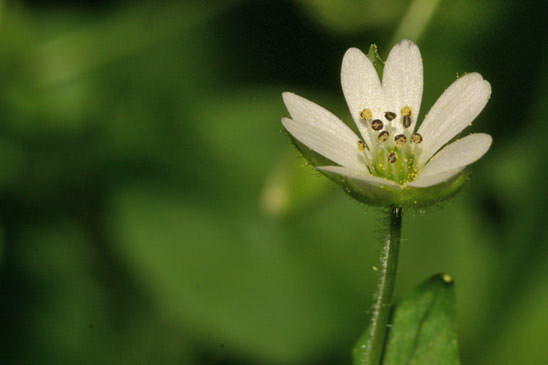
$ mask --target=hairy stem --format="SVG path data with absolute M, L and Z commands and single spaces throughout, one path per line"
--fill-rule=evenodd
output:
M 380 269 L 377 289 L 372 310 L 372 316 L 369 326 L 358 341 L 353 351 L 354 365 L 379 365 L 382 356 L 392 301 L 392 296 L 395 284 L 402 223 L 402 208 L 392 207 L 390 213 L 389 228 L 387 238 L 384 245 L 380 261 L 381 266 Z

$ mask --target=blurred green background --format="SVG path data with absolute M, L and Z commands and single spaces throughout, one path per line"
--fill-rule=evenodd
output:
M 545 6 L 535 0 L 397 0 L 385 1 L 349 0 L 132 2 L 128 1 L 50 2 L 0 0 L 0 272 L 2 333 L 1 358 L 4 364 L 350 364 L 350 349 L 367 322 L 383 228 L 384 211 L 357 204 L 303 163 L 281 129 L 280 117 L 287 115 L 279 93 L 289 89 L 322 104 L 349 121 L 338 78 L 343 52 L 352 45 L 366 50 L 375 41 L 383 57 L 396 41 L 405 37 L 418 42 L 424 59 L 425 87 L 422 116 L 457 75 L 476 70 L 492 83 L 493 98 L 470 130 L 492 133 L 495 142 L 487 155 L 471 167 L 472 179 L 466 191 L 449 203 L 423 212 L 406 212 L 396 296 L 400 297 L 431 274 L 448 271 L 456 281 L 461 356 L 464 364 L 548 364 L 548 258 L 546 224 L 548 161 L 546 102 L 548 95 L 548 69 Z

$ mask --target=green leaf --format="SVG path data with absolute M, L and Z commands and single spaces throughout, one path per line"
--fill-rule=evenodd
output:
M 460 364 L 457 345 L 455 296 L 452 278 L 445 274 L 438 274 L 423 283 L 396 307 L 384 357 L 383 365 L 404 364 Z

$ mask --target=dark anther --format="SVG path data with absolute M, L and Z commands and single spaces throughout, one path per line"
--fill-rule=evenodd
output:
M 423 139 L 423 137 L 418 133 L 414 133 L 412 136 L 412 141 L 417 144 L 421 143 Z
M 409 128 L 411 124 L 411 117 L 409 115 L 405 115 L 405 117 L 404 115 L 402 121 L 404 128 Z
M 387 140 L 389 136 L 389 132 L 387 131 L 383 131 L 378 135 L 378 139 L 379 143 L 381 143 Z
M 388 111 L 386 112 L 385 113 L 385 118 L 389 121 L 391 121 L 397 117 L 396 113 Z
M 388 156 L 388 161 L 393 164 L 397 161 L 397 156 L 395 152 L 391 152 Z
M 382 129 L 383 127 L 383 122 L 381 120 L 377 119 L 371 122 L 371 126 L 373 130 L 378 131 Z
M 405 135 L 401 134 L 397 135 L 396 135 L 394 139 L 396 144 L 396 145 L 400 146 L 406 143 L 407 139 L 407 137 Z

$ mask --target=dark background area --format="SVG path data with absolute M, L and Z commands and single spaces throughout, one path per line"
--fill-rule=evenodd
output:
M 546 103 L 548 88 L 545 6 L 537 1 L 414 0 L 370 1 L 345 0 L 128 2 L 10 1 L 0 1 L 0 269 L 1 357 L 4 363 L 23 364 L 81 363 L 167 364 L 350 364 L 350 349 L 367 322 L 383 228 L 385 211 L 359 205 L 304 164 L 281 129 L 280 118 L 287 115 L 279 93 L 289 89 L 322 105 L 350 121 L 338 79 L 344 51 L 353 45 L 365 50 L 375 42 L 384 58 L 394 42 L 405 36 L 419 43 L 424 61 L 425 87 L 421 117 L 459 73 L 477 71 L 492 84 L 492 100 L 469 130 L 490 133 L 495 141 L 487 155 L 471 167 L 471 180 L 465 191 L 445 205 L 418 212 L 406 212 L 396 294 L 399 298 L 432 274 L 448 271 L 456 280 L 460 352 L 464 364 L 547 364 L 545 341 L 548 330 L 548 258 L 546 224 L 548 163 Z M 419 16 L 436 7 L 428 22 Z

